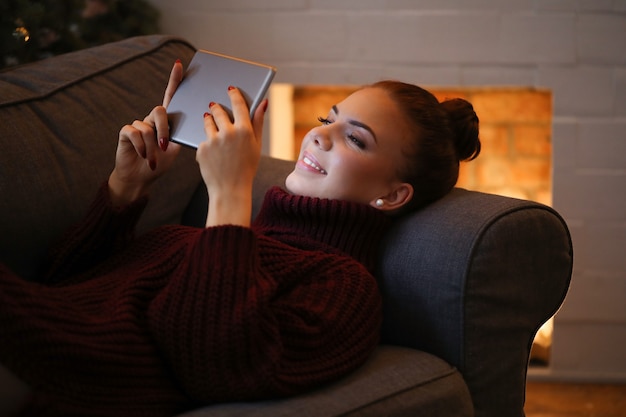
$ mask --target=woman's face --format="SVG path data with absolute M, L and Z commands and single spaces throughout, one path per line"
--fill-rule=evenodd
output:
M 344 200 L 374 205 L 377 199 L 382 198 L 387 202 L 401 182 L 397 177 L 400 165 L 404 163 L 402 148 L 407 144 L 408 126 L 403 115 L 397 105 L 383 89 L 370 87 L 357 91 L 332 108 L 326 118 L 320 118 L 320 126 L 314 128 L 304 137 L 298 159 L 293 172 L 287 177 L 286 186 L 291 193 L 315 197 Z

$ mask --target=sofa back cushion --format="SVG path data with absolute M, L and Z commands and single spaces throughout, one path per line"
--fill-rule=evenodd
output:
M 24 277 L 31 277 L 50 243 L 72 223 L 80 219 L 94 196 L 96 189 L 108 176 L 113 167 L 119 130 L 123 125 L 144 117 L 153 107 L 161 103 L 171 66 L 178 57 L 186 64 L 196 50 L 187 42 L 171 37 L 157 35 L 130 39 L 55 57 L 0 72 L 0 190 L 2 194 L 0 201 L 0 260 Z M 159 180 L 150 203 L 140 224 L 140 229 L 145 230 L 159 224 L 177 222 L 200 179 L 194 153 L 185 148 L 170 173 Z

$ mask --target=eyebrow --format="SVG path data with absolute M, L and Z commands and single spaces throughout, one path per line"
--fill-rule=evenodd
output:
M 368 131 L 372 136 L 375 142 L 377 143 L 377 139 L 376 135 L 372 129 L 367 125 L 363 123 L 356 120 L 350 119 L 348 121 L 349 125 L 350 124 L 364 129 Z M 332 105 L 332 109 L 335 114 L 335 115 L 339 115 L 339 111 L 336 105 Z

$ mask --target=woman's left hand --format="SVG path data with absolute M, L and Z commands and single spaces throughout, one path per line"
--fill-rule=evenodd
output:
M 227 112 L 218 104 L 212 104 L 204 118 L 204 125 L 207 138 L 198 148 L 196 158 L 200 166 L 201 173 L 209 194 L 209 210 L 206 227 L 221 224 L 234 224 L 248 226 L 250 222 L 252 198 L 252 185 L 258 166 L 261 153 L 262 135 L 265 112 L 267 108 L 267 100 L 263 101 L 256 110 L 251 121 L 249 111 L 241 92 L 236 88 L 231 87 L 228 92 L 232 105 L 234 121 L 231 120 Z
M 172 165 L 180 149 L 180 145 L 169 142 L 169 129 L 166 108 L 183 77 L 183 66 L 178 60 L 173 66 L 165 93 L 162 106 L 157 106 L 142 120 L 136 120 L 131 124 L 122 127 L 119 135 L 115 166 L 109 178 L 108 184 L 112 201 L 114 205 L 122 205 L 127 204 L 148 193 L 151 184 Z

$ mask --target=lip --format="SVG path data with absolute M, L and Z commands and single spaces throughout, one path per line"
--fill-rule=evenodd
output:
M 318 174 L 327 175 L 326 171 L 321 165 L 317 159 L 310 153 L 305 151 L 302 156 L 302 158 L 298 160 L 297 164 L 301 169 Z

